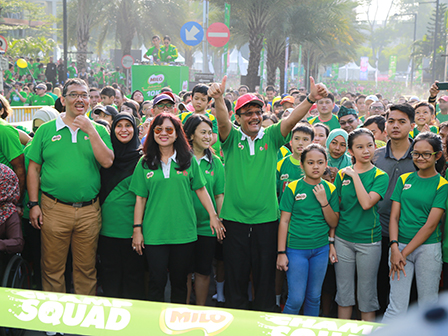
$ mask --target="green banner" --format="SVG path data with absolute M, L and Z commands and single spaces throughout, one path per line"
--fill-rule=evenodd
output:
M 265 62 L 265 53 L 266 39 L 264 39 L 263 42 L 263 46 L 261 51 L 260 64 L 260 77 L 259 94 L 263 94 L 264 78 L 265 66 L 264 68 Z
M 395 79 L 396 70 L 397 60 L 397 56 L 393 55 L 390 56 L 389 67 L 389 79 L 391 80 Z
M 183 90 L 188 90 L 189 82 L 189 68 L 185 66 L 137 65 L 133 65 L 131 69 L 132 79 L 132 91 L 138 90 L 142 91 L 146 101 L 147 100 L 153 99 L 156 95 L 160 93 L 161 89 L 165 87 L 170 87 L 174 93 L 178 93 Z
M 332 78 L 335 80 L 337 80 L 339 75 L 339 65 L 338 63 L 334 63 L 333 65 L 332 63 L 332 68 L 331 70 L 332 74 Z
M 264 336 L 268 335 L 275 336 L 343 336 L 366 335 L 381 327 L 380 324 L 358 321 L 322 318 L 219 308 L 181 305 L 99 297 L 4 288 L 0 288 L 0 326 L 32 330 L 50 331 L 84 335 L 149 335 L 153 336 L 183 334 L 194 336 L 212 336 L 220 334 L 222 336 Z
M 422 83 L 423 75 L 423 70 L 422 63 L 420 63 L 417 68 L 416 73 L 416 77 L 415 79 L 416 83 Z
M 231 5 L 227 3 L 225 3 L 225 10 L 224 23 L 226 26 L 230 28 L 230 15 Z M 228 52 L 228 47 L 229 43 L 227 43 L 224 47 L 224 75 L 227 75 L 229 51 Z

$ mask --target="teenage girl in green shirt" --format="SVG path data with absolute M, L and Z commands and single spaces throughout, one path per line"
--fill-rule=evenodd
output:
M 438 173 L 445 163 L 442 152 L 442 142 L 440 136 L 430 132 L 419 133 L 414 142 L 412 156 L 414 164 L 418 170 L 414 173 L 402 174 L 398 180 L 391 198 L 392 204 L 389 227 L 390 245 L 390 289 L 389 304 L 383 318 L 383 322 L 388 322 L 394 319 L 397 315 L 407 311 L 412 281 L 415 273 L 419 303 L 432 304 L 437 304 L 440 278 L 442 267 L 441 235 L 440 220 L 446 208 L 446 201 L 448 197 L 448 181 Z
M 375 311 L 379 309 L 377 293 L 377 274 L 381 256 L 381 227 L 377 210 L 377 203 L 384 195 L 387 189 L 389 180 L 388 175 L 373 165 L 371 161 L 375 151 L 375 140 L 371 130 L 360 128 L 351 132 L 348 137 L 348 148 L 353 160 L 353 166 L 346 167 L 338 172 L 335 183 L 340 200 L 340 216 L 335 239 L 335 266 L 337 290 L 336 299 L 338 306 L 338 317 L 344 319 L 350 319 L 355 301 L 355 276 L 357 280 L 357 302 L 363 320 L 375 321 Z

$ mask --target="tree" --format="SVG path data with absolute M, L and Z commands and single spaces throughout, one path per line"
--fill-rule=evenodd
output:
M 46 54 L 52 51 L 55 46 L 54 40 L 43 37 L 36 37 L 30 36 L 24 39 L 11 39 L 8 50 L 8 55 L 14 57 L 25 56 L 23 55 L 29 56 L 33 58 L 37 58 L 40 53 Z

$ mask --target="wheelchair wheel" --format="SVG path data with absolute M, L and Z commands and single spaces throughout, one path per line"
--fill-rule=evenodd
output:
M 1 285 L 3 287 L 26 289 L 31 288 L 31 273 L 30 268 L 27 262 L 19 255 L 14 255 L 10 260 L 6 267 Z M 9 328 L 0 328 L 0 336 L 21 336 L 25 334 L 25 330 Z

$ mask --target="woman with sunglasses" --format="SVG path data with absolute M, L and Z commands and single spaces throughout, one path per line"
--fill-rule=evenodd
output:
M 187 119 L 184 128 L 185 132 L 193 151 L 193 154 L 199 165 L 200 170 L 207 181 L 206 187 L 208 192 L 212 197 L 213 204 L 219 214 L 224 196 L 224 169 L 223 165 L 218 157 L 214 155 L 210 147 L 213 137 L 212 129 L 213 127 L 212 123 L 207 116 L 200 114 L 194 114 Z M 210 275 L 212 272 L 212 264 L 215 253 L 216 241 L 216 234 L 213 234 L 210 229 L 210 218 L 196 195 L 193 195 L 194 205 L 197 218 L 197 229 L 198 239 L 195 244 L 194 259 L 192 265 L 192 270 L 195 274 L 195 283 L 196 305 L 205 305 L 209 289 Z M 189 301 L 189 297 L 187 297 L 187 304 Z
M 448 195 L 448 182 L 438 172 L 445 163 L 442 152 L 442 142 L 440 136 L 430 132 L 419 133 L 415 140 L 411 154 L 417 171 L 401 175 L 398 180 L 391 198 L 392 204 L 389 227 L 390 245 L 390 288 L 389 304 L 383 318 L 383 322 L 388 322 L 392 320 L 399 314 L 407 310 L 412 281 L 415 273 L 419 303 L 433 304 L 437 303 L 440 278 L 442 267 L 441 234 L 440 220 L 446 208 L 446 203 Z
M 205 187 L 206 180 L 200 171 L 197 161 L 193 159 L 187 139 L 178 118 L 168 113 L 161 113 L 155 117 L 150 126 L 143 149 L 144 155 L 137 165 L 132 177 L 129 189 L 136 194 L 136 201 L 134 213 L 134 226 L 132 246 L 138 254 L 142 255 L 144 249 L 149 269 L 149 300 L 163 302 L 168 270 L 170 275 L 171 291 L 171 303 L 186 303 L 187 291 L 187 277 L 193 257 L 195 241 L 197 240 L 197 222 L 191 190 L 195 191 L 197 196 L 209 215 L 211 232 L 217 235 L 218 239 L 223 239 L 225 230 L 219 219 L 209 195 Z

